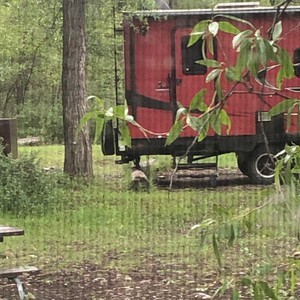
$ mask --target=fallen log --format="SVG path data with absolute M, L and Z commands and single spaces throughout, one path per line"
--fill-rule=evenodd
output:
M 18 145 L 21 146 L 37 146 L 42 144 L 42 139 L 39 137 L 25 137 L 27 138 L 22 138 L 18 139 Z
M 149 186 L 149 181 L 146 175 L 141 169 L 133 168 L 131 175 L 131 180 L 130 189 L 135 190 L 148 190 Z

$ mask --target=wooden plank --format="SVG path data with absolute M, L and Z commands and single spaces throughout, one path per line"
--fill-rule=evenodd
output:
M 35 267 L 31 266 L 27 266 L 25 267 L 21 267 L 17 268 L 7 269 L 1 270 L 0 268 L 0 278 L 14 278 L 25 273 L 35 273 L 39 272 L 39 269 Z
M 24 230 L 22 229 L 17 228 L 8 226 L 0 225 L 0 237 L 11 236 L 24 235 Z

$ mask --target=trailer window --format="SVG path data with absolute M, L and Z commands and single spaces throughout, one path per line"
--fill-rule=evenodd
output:
M 202 46 L 202 40 L 197 41 L 193 46 L 187 47 L 189 40 L 189 36 L 187 35 L 188 36 L 183 36 L 181 41 L 182 51 L 182 70 L 183 74 L 188 75 L 201 75 L 206 74 L 207 70 L 207 67 L 203 65 L 196 63 L 196 61 L 203 59 L 202 50 L 201 52 Z
M 295 61 L 293 61 L 295 65 L 294 66 L 294 72 L 297 77 L 300 77 L 300 48 L 298 48 L 294 50 L 294 55 L 293 60 Z

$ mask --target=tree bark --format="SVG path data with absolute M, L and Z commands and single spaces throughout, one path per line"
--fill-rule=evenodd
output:
M 63 118 L 64 126 L 65 155 L 64 166 L 64 171 L 71 176 L 81 175 L 88 176 L 92 176 L 93 171 L 92 166 L 92 152 L 91 143 L 89 135 L 88 127 L 84 127 L 79 133 L 78 130 L 80 121 L 86 111 L 87 105 L 86 66 L 86 52 L 85 29 L 85 0 L 63 0 L 63 60 L 62 83 Z

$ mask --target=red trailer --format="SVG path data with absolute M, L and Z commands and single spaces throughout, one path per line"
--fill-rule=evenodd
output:
M 215 90 L 214 81 L 206 82 L 206 76 L 210 70 L 205 66 L 194 62 L 202 58 L 201 39 L 191 47 L 187 46 L 192 29 L 199 21 L 211 18 L 213 14 L 229 15 L 248 20 L 264 33 L 271 27 L 276 9 L 269 7 L 249 7 L 242 4 L 240 8 L 220 7 L 215 9 L 139 11 L 134 14 L 125 14 L 123 25 L 124 32 L 125 82 L 125 97 L 130 113 L 141 126 L 147 129 L 147 138 L 137 127 L 131 126 L 132 148 L 125 147 L 120 143 L 117 125 L 106 124 L 102 148 L 106 155 L 116 154 L 121 156 L 121 162 L 134 161 L 137 166 L 142 155 L 169 155 L 176 157 L 184 154 L 197 133 L 190 128 L 186 128 L 175 142 L 168 146 L 165 145 L 167 135 L 174 122 L 179 103 L 187 107 L 195 94 L 203 88 L 207 89 L 207 98 L 211 99 Z M 287 115 L 283 114 L 269 118 L 267 112 L 283 99 L 273 92 L 277 90 L 275 73 L 278 66 L 274 65 L 267 71 L 265 90 L 270 90 L 270 95 L 262 100 L 252 94 L 246 93 L 241 85 L 239 93 L 233 94 L 229 99 L 225 108 L 231 119 L 232 126 L 229 133 L 218 135 L 211 130 L 203 141 L 195 144 L 189 152 L 187 166 L 201 166 L 200 159 L 232 152 L 236 153 L 239 169 L 256 183 L 267 184 L 273 182 L 274 172 L 265 143 L 266 136 L 270 150 L 273 155 L 283 149 L 286 143 L 300 143 L 297 112 L 293 113 L 291 125 L 287 126 Z M 281 44 L 290 54 L 296 63 L 300 62 L 300 7 L 289 7 L 281 17 L 283 28 Z M 237 54 L 232 48 L 232 35 L 222 32 L 214 42 L 214 60 L 235 63 Z M 284 81 L 282 89 L 287 98 L 300 98 L 300 67 L 295 63 L 295 78 Z M 225 90 L 230 88 L 230 84 L 225 82 L 221 84 Z M 242 30 L 244 25 L 233 22 Z M 256 82 L 257 87 L 262 83 Z

